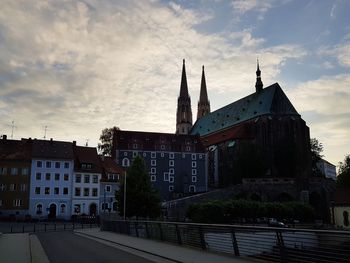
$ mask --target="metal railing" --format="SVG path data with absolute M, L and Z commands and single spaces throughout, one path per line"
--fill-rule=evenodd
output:
M 32 233 L 39 232 L 60 231 L 72 231 L 78 229 L 93 228 L 100 227 L 100 225 L 95 223 L 83 223 L 67 222 L 64 222 L 60 223 L 6 223 L 0 223 L 0 232 L 5 233 L 3 234 L 10 233 Z
M 228 254 L 234 256 L 241 256 L 277 262 L 350 262 L 350 231 L 337 231 L 281 228 L 250 226 L 224 225 L 216 224 L 204 224 L 150 221 L 128 221 L 116 220 L 114 221 L 102 220 L 101 230 L 106 231 L 110 231 L 137 237 L 159 240 L 184 246 L 199 248 L 208 251 Z

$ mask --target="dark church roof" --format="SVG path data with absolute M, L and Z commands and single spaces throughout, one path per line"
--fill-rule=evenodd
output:
M 24 140 L 18 141 L 20 140 L 7 140 L 7 137 L 2 138 L 4 139 L 0 139 L 0 160 L 11 160 L 22 161 L 26 160 L 27 161 L 31 159 L 31 145 L 29 141 Z
M 199 134 L 201 137 L 218 131 L 241 123 L 260 116 L 267 115 L 281 115 L 300 116 L 281 88 L 278 83 L 276 83 L 265 88 L 258 92 L 256 92 L 230 104 L 211 113 L 199 119 L 194 125 L 191 131 L 191 134 Z

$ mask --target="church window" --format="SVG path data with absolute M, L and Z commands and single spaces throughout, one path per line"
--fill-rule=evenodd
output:
M 124 158 L 122 161 L 122 165 L 123 167 L 127 167 L 130 166 L 130 162 L 128 158 Z

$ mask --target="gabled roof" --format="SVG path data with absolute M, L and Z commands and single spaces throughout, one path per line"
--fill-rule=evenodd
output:
M 30 141 L 24 140 L 20 140 L 22 141 L 16 140 L 0 139 L 0 159 L 3 160 L 7 160 L 26 161 L 30 161 L 31 159 L 31 145 Z
M 69 160 L 74 158 L 73 149 L 73 143 L 69 142 L 58 141 L 50 140 L 39 140 L 36 139 L 32 140 L 32 156 L 33 158 L 54 159 L 62 159 Z
M 283 115 L 300 116 L 291 103 L 277 82 L 274 84 L 269 86 L 259 92 L 254 93 L 215 111 L 197 120 L 192 129 L 190 134 L 199 134 L 201 137 L 241 123 L 259 116 L 268 115 Z
M 103 156 L 99 156 L 101 161 L 101 163 L 104 173 L 108 174 L 109 173 L 114 174 L 118 174 L 122 175 L 123 174 L 125 170 L 124 168 L 117 165 L 116 162 L 111 158 L 113 157 Z
M 96 148 L 91 147 L 79 146 L 74 146 L 75 163 L 74 167 L 74 171 L 85 172 L 100 173 L 102 172 L 100 160 L 98 156 Z M 91 164 L 91 168 L 82 168 L 81 164 Z

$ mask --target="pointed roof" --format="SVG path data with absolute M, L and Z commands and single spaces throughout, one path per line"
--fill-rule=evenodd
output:
M 185 59 L 183 59 L 182 77 L 181 79 L 180 90 L 180 95 L 179 97 L 183 98 L 187 98 L 189 97 L 187 81 L 185 65 Z
M 202 73 L 201 84 L 200 95 L 199 102 L 209 102 L 208 99 L 206 84 L 204 68 L 204 64 L 202 67 Z
M 281 115 L 300 116 L 281 88 L 278 83 L 269 86 L 259 92 L 254 93 L 215 111 L 197 120 L 192 129 L 190 134 L 198 134 L 201 136 L 208 135 L 252 119 L 265 115 Z
M 256 82 L 255 86 L 256 88 L 256 92 L 259 92 L 263 90 L 263 82 L 261 80 L 261 72 L 259 66 L 259 61 L 257 58 L 257 65 L 256 78 Z

